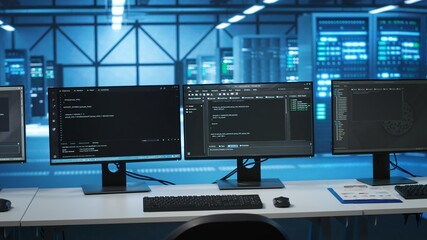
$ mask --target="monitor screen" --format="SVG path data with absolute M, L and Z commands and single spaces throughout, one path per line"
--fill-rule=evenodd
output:
M 369 184 L 374 185 L 397 184 L 393 177 L 390 181 L 389 162 L 389 154 L 398 152 L 427 151 L 427 129 L 425 125 L 427 121 L 427 109 L 424 105 L 427 101 L 427 80 L 333 80 L 332 85 L 332 107 L 333 135 L 332 154 L 351 154 L 368 153 L 373 154 L 374 177 L 367 180 Z
M 26 160 L 25 116 L 24 95 L 24 86 L 0 86 L 0 163 L 13 162 L 25 162 Z
M 126 178 L 122 179 L 108 178 L 107 163 L 117 163 L 125 172 L 125 163 L 128 162 L 181 159 L 180 126 L 180 89 L 178 85 L 164 85 L 160 86 L 133 86 L 109 87 L 59 88 L 52 88 L 48 89 L 49 105 L 49 125 L 50 157 L 52 165 L 63 164 L 103 163 L 103 182 L 102 191 L 110 187 L 114 190 L 114 185 L 118 185 L 119 190 L 126 186 Z
M 238 160 L 238 171 L 237 182 L 229 181 L 224 185 L 229 185 L 233 188 L 248 187 L 248 188 L 263 187 L 265 180 L 260 178 L 259 158 L 302 156 L 310 156 L 314 155 L 313 132 L 313 91 L 311 82 L 283 82 L 281 83 L 222 84 L 198 85 L 185 85 L 183 89 L 185 154 L 185 159 L 214 159 L 218 158 Z M 244 169 L 239 168 L 243 159 L 255 159 L 254 173 L 247 173 L 258 177 L 247 176 L 250 180 L 246 181 Z M 222 188 L 223 181 L 218 182 Z M 283 187 L 280 181 L 279 185 Z

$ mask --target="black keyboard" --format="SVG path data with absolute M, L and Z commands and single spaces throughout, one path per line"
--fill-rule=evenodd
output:
M 242 195 L 239 194 L 235 195 L 196 195 L 174 196 L 162 196 L 144 197 L 143 202 L 144 212 L 176 211 L 210 210 L 220 210 L 243 209 L 259 209 L 263 207 L 263 204 L 258 194 Z
M 409 185 L 399 185 L 395 186 L 395 189 L 403 198 L 408 199 L 426 199 L 427 197 L 427 184 L 411 184 Z

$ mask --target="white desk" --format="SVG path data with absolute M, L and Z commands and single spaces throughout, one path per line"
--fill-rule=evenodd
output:
M 6 212 L 0 212 L 0 227 L 20 227 L 21 220 L 34 197 L 37 191 L 37 188 L 3 188 L 0 192 L 0 198 L 2 198 L 10 200 L 12 204 L 12 208 Z
M 78 225 L 105 224 L 153 223 L 158 222 L 179 222 L 186 221 L 199 216 L 216 213 L 239 212 L 249 212 L 264 215 L 271 218 L 312 218 L 394 214 L 417 213 L 427 212 L 427 199 L 419 200 L 405 200 L 401 203 L 359 204 L 341 204 L 326 188 L 331 187 L 355 184 L 361 184 L 356 180 L 351 179 L 347 180 L 329 180 L 284 182 L 285 189 L 237 190 L 219 190 L 215 184 L 207 184 L 155 186 L 150 186 L 152 192 L 142 193 L 114 194 L 100 195 L 84 195 L 81 188 L 67 188 L 39 189 L 21 221 L 21 226 L 55 226 Z M 156 212 L 143 212 L 143 196 L 177 195 L 224 194 L 234 194 L 259 194 L 264 205 L 263 209 L 238 210 L 188 211 Z M 277 208 L 273 206 L 272 199 L 281 195 L 289 197 L 292 205 L 288 208 Z M 427 182 L 427 178 L 417 178 L 418 182 Z M 392 186 L 387 186 L 390 190 L 400 197 L 394 190 Z
M 347 185 L 362 184 L 354 179 L 342 180 L 297 181 L 285 182 L 285 189 L 237 190 L 219 190 L 216 184 L 170 185 L 166 186 L 160 185 L 150 186 L 152 192 L 139 193 L 96 195 L 84 195 L 81 188 L 65 188 L 39 189 L 21 220 L 21 227 L 42 227 L 51 230 L 57 227 L 63 227 L 77 225 L 95 225 L 118 224 L 182 222 L 199 216 L 218 213 L 241 212 L 249 212 L 263 215 L 273 219 L 294 218 L 303 218 L 312 220 L 315 224 L 314 236 L 322 235 L 322 239 L 331 239 L 330 218 L 335 217 L 341 221 L 351 217 L 362 217 L 357 219 L 362 220 L 362 226 L 355 230 L 352 223 L 346 231 L 347 236 L 352 236 L 355 231 L 360 233 L 360 239 L 368 239 L 366 223 L 363 216 L 372 215 L 418 213 L 427 212 L 427 199 L 419 200 L 405 200 L 401 203 L 363 204 L 341 204 L 326 188 Z M 234 194 L 259 194 L 264 205 L 262 209 L 239 210 L 187 211 L 157 212 L 143 212 L 143 196 L 180 195 L 223 194 Z M 273 206 L 273 198 L 284 195 L 290 198 L 291 204 L 290 208 L 277 208 Z M 414 179 L 421 183 L 427 182 L 427 178 Z M 386 186 L 399 197 L 398 193 L 394 191 L 393 186 Z
M 362 211 L 358 206 L 341 204 L 326 188 L 333 185 L 354 184 L 357 180 L 345 180 L 341 181 L 307 181 L 285 182 L 285 189 L 237 190 L 219 190 L 216 184 L 150 186 L 152 192 L 140 193 L 97 195 L 84 195 L 81 188 L 39 189 L 29 208 L 22 219 L 21 226 L 56 226 L 102 224 L 138 223 L 171 222 L 177 222 L 186 221 L 195 217 L 210 214 L 232 212 L 249 212 L 260 214 L 272 218 L 295 218 L 318 217 L 351 216 L 362 216 Z M 213 211 L 186 211 L 164 212 L 143 212 L 143 196 L 206 194 L 233 194 L 231 193 L 246 194 L 254 193 L 259 194 L 264 204 L 264 209 Z M 275 208 L 271 199 L 281 195 L 289 197 L 292 205 L 288 208 Z
M 397 197 L 403 201 L 403 203 L 382 203 L 358 204 L 358 207 L 362 210 L 364 215 L 375 215 L 396 214 L 401 214 L 420 213 L 427 212 L 427 199 L 414 199 L 406 200 L 402 197 L 394 190 L 394 186 L 382 186 L 388 190 Z M 427 184 L 427 177 L 423 177 L 421 178 L 411 178 L 421 184 Z

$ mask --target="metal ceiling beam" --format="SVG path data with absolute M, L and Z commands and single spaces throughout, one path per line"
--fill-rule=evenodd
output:
M 33 7 L 0 8 L 0 14 L 4 16 L 44 16 L 75 15 L 110 15 L 110 10 L 104 6 L 81 6 L 79 7 L 55 7 L 51 8 L 37 7 Z M 246 6 L 229 5 L 225 7 L 210 6 L 181 6 L 176 7 L 170 6 L 132 6 L 125 11 L 130 14 L 153 14 L 157 15 L 166 14 L 233 14 L 241 12 L 248 7 Z M 297 14 L 317 12 L 367 12 L 377 6 L 341 6 L 309 5 L 303 5 L 280 5 L 268 7 L 261 12 L 261 14 Z M 427 12 L 427 7 L 421 6 L 417 6 L 417 8 L 411 8 L 407 7 L 401 8 L 397 11 L 412 12 Z

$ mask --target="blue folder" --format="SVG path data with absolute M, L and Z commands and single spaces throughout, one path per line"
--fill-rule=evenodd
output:
M 356 204 L 375 203 L 400 203 L 403 201 L 399 199 L 372 199 L 354 200 L 345 200 L 340 197 L 333 189 L 334 188 L 328 188 L 328 189 L 341 203 L 346 204 Z

